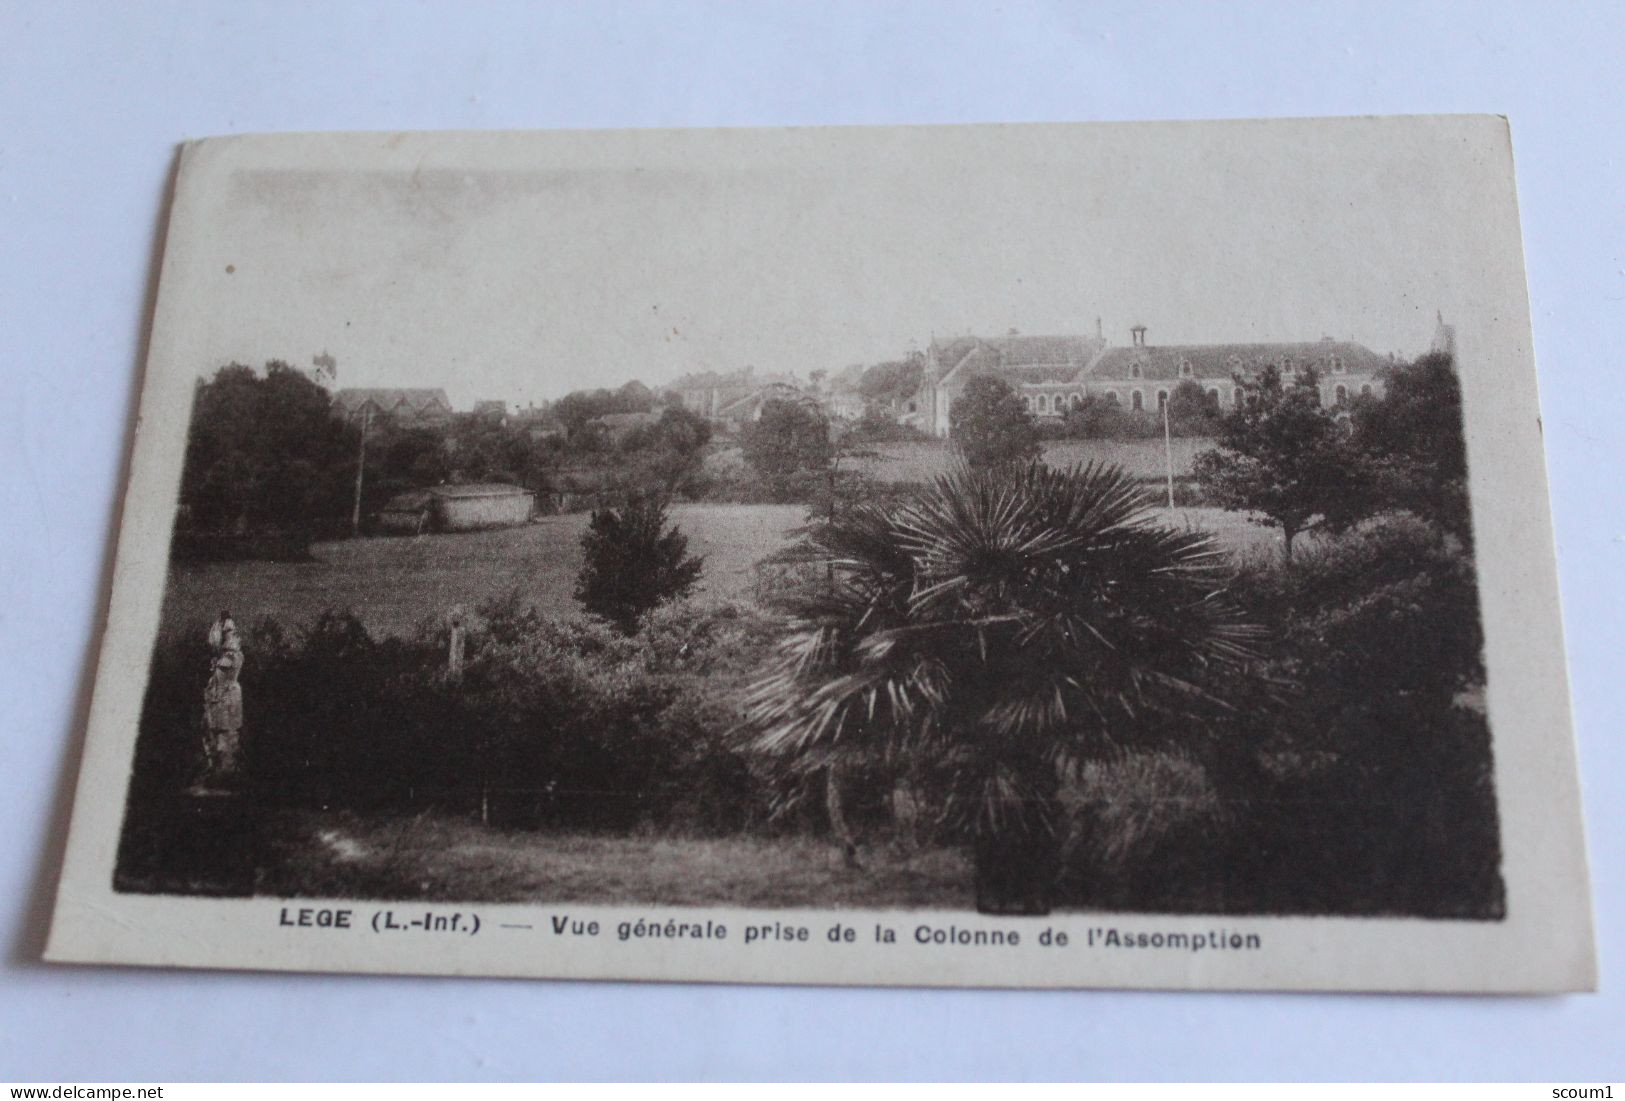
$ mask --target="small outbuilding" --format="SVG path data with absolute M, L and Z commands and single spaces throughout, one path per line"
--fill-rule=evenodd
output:
M 515 526 L 527 523 L 534 513 L 534 493 L 521 487 L 495 483 L 460 485 L 446 485 L 400 494 L 390 500 L 378 514 L 378 525 L 382 530 L 395 533 L 414 534 L 426 531 L 458 532 Z
M 391 498 L 376 515 L 376 525 L 379 530 L 393 534 L 419 534 L 429 529 L 432 511 L 432 499 L 429 491 L 419 490 L 399 494 Z

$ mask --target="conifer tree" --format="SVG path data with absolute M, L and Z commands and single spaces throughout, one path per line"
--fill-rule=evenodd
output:
M 700 578 L 704 558 L 687 556 L 687 538 L 676 525 L 669 525 L 664 499 L 650 493 L 630 496 L 621 507 L 594 510 L 582 541 L 585 557 L 574 594 L 588 612 L 601 617 L 628 634 L 635 632 L 642 616 L 661 603 L 687 595 Z

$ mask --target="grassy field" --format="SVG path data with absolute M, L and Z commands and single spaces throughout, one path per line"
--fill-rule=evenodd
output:
M 1134 478 L 1154 478 L 1166 475 L 1167 460 L 1162 439 L 1139 440 L 1073 440 L 1044 442 L 1044 461 L 1052 466 L 1064 467 L 1091 462 L 1116 463 Z M 892 482 L 923 482 L 947 471 L 953 463 L 953 452 L 944 441 L 919 441 L 876 445 L 873 449 L 882 457 L 862 461 L 863 468 L 877 480 Z M 1213 440 L 1205 438 L 1177 438 L 1170 441 L 1175 477 L 1189 474 L 1196 455 L 1212 446 Z
M 633 904 L 760 907 L 971 908 L 974 877 L 967 853 L 955 847 L 906 844 L 886 828 L 870 834 L 860 849 L 860 868 L 852 868 L 829 840 L 802 835 L 702 837 L 648 833 L 627 835 L 488 827 L 466 817 L 440 812 L 385 816 L 340 811 L 270 810 L 260 825 L 254 890 L 261 895 L 475 902 Z M 1068 862 L 1100 872 L 1116 871 L 1182 827 L 1214 828 L 1224 815 L 1215 790 L 1198 765 L 1160 754 L 1130 754 L 1120 760 L 1092 762 L 1062 790 L 1068 816 L 1079 816 L 1095 825 L 1065 847 Z
M 470 608 L 515 589 L 545 611 L 565 615 L 580 610 L 572 595 L 582 559 L 580 538 L 589 517 L 581 513 L 550 517 L 523 527 L 468 534 L 367 538 L 315 544 L 315 561 L 296 563 L 253 561 L 181 564 L 172 568 L 161 619 L 162 632 L 200 631 L 221 608 L 229 608 L 241 626 L 271 615 L 287 626 L 310 623 L 324 610 L 353 610 L 375 635 L 408 635 L 426 618 L 440 619 L 454 603 Z M 690 552 L 707 556 L 699 597 L 717 599 L 747 597 L 752 589 L 754 563 L 781 545 L 786 533 L 804 521 L 802 506 L 689 504 L 673 507 L 671 516 L 690 539 Z M 1241 514 L 1207 507 L 1157 511 L 1172 525 L 1214 532 L 1231 552 L 1245 555 L 1278 552 L 1279 535 Z
M 163 632 L 197 629 L 212 620 L 221 608 L 229 608 L 240 626 L 270 615 L 286 625 L 309 623 L 325 609 L 353 609 L 374 634 L 409 635 L 424 618 L 441 618 L 454 603 L 472 607 L 516 589 L 543 610 L 565 615 L 580 610 L 572 594 L 582 560 L 580 540 L 589 516 L 579 513 L 544 518 L 528 526 L 467 534 L 364 538 L 315 544 L 312 562 L 243 561 L 176 565 L 172 568 L 161 619 Z M 749 594 L 755 562 L 782 544 L 785 533 L 803 522 L 805 511 L 801 506 L 675 505 L 670 516 L 689 537 L 689 552 L 707 558 L 698 595 L 725 599 Z
M 909 852 L 880 847 L 864 852 L 864 870 L 849 869 L 831 844 L 806 837 L 673 838 L 537 832 L 485 828 L 469 821 L 429 813 L 407 818 L 367 818 L 341 813 L 285 812 L 265 832 L 276 839 L 265 852 L 256 893 L 285 897 L 335 897 L 557 903 L 889 908 L 969 908 L 971 876 L 963 856 L 948 849 L 925 849 Z

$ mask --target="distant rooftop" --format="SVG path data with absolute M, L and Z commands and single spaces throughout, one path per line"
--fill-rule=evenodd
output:
M 1323 372 L 1332 366 L 1334 358 L 1348 373 L 1372 373 L 1387 365 L 1387 360 L 1359 343 L 1324 339 L 1313 341 L 1268 343 L 1116 346 L 1105 350 L 1087 371 L 1087 379 L 1131 379 L 1133 367 L 1139 366 L 1141 378 L 1172 380 L 1182 378 L 1228 380 L 1236 371 L 1270 365 L 1315 368 Z M 1183 373 L 1187 364 L 1191 370 L 1188 376 Z
M 520 486 L 498 483 L 479 483 L 475 484 L 443 485 L 430 488 L 427 492 L 435 496 L 447 498 L 474 498 L 519 495 L 530 495 L 531 491 Z
M 416 412 L 438 409 L 450 410 L 451 406 L 444 388 L 348 388 L 339 390 L 333 395 L 332 404 L 347 413 L 358 411 L 370 402 L 384 411 L 391 411 L 403 405 Z

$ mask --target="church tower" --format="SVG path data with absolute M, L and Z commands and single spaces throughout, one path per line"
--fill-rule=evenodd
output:
M 309 376 L 318 385 L 328 389 L 336 388 L 336 359 L 325 350 L 312 358 L 313 368 Z
M 1429 348 L 1429 352 L 1435 354 L 1444 354 L 1454 357 L 1455 353 L 1456 334 L 1454 326 L 1445 323 L 1442 316 L 1442 311 L 1436 311 L 1436 327 Z

